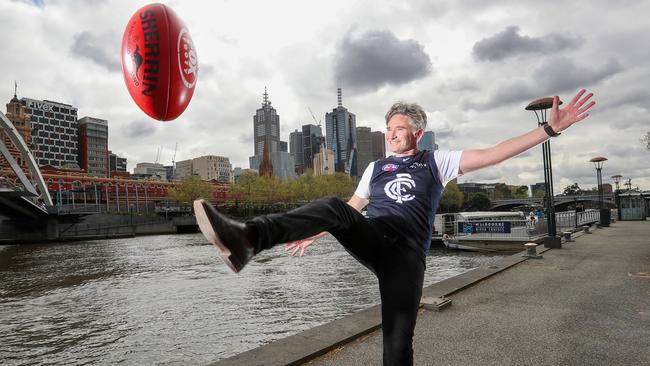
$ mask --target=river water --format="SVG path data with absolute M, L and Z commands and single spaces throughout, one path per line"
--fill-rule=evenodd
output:
M 378 304 L 379 296 L 376 279 L 370 272 L 359 264 L 329 235 L 307 249 L 304 257 L 294 258 L 285 253 L 282 246 L 261 253 L 239 274 L 233 274 L 221 261 L 212 245 L 206 243 L 201 234 L 167 235 L 43 245 L 0 246 L 0 364 L 19 365 L 46 364 L 205 364 L 225 358 Z M 498 255 L 480 255 L 433 248 L 427 259 L 425 286 L 503 257 Z

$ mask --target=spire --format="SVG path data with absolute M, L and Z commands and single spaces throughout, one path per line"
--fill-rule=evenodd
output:
M 15 86 L 13 100 L 12 98 L 11 102 L 19 102 L 18 98 L 17 97 L 17 83 L 15 80 Z
M 264 106 L 268 106 L 272 103 L 269 100 L 266 85 L 265 88 L 263 96 L 263 108 Z
M 340 87 L 337 89 L 338 105 L 340 107 L 342 107 L 342 91 Z
M 267 138 L 264 145 L 263 151 L 262 160 L 259 167 L 259 176 L 269 176 L 269 177 L 273 176 L 273 167 L 270 159 L 269 152 L 267 144 L 268 140 L 268 138 Z

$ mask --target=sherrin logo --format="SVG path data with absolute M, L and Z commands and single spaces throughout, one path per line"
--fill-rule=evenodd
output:
M 389 171 L 387 172 L 396 171 L 399 167 L 399 165 L 397 164 L 389 163 L 382 166 L 382 168 L 383 171 Z

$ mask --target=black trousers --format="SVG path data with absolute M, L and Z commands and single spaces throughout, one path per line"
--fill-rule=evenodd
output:
M 382 308 L 383 356 L 384 365 L 412 365 L 413 361 L 412 339 L 422 291 L 425 257 L 417 243 L 392 229 L 396 223 L 390 222 L 390 218 L 368 219 L 339 198 L 324 198 L 285 213 L 260 216 L 248 222 L 255 227 L 258 235 L 257 252 L 270 248 L 277 244 L 284 243 L 306 238 L 324 231 L 330 232 L 353 257 L 376 274 L 379 284 Z

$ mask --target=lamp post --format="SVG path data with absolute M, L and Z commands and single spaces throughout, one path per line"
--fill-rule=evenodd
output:
M 617 220 L 621 221 L 621 211 L 619 195 L 619 188 L 620 190 L 619 184 L 622 177 L 622 175 L 618 174 L 610 177 L 614 180 L 616 187 L 614 194 L 615 198 L 615 203 L 617 210 Z
M 554 207 L 553 182 L 550 143 L 550 140 L 546 140 L 542 145 L 545 189 L 545 203 L 548 231 L 548 235 L 544 240 L 544 246 L 548 248 L 561 248 L 561 238 L 557 236 L 556 227 L 556 221 Z M 531 101 L 524 109 L 534 111 L 539 127 L 547 123 L 547 110 L 553 106 L 553 97 L 544 97 Z
M 600 156 L 589 159 L 594 165 L 597 175 L 598 195 L 600 215 L 600 224 L 603 228 L 609 226 L 611 218 L 611 214 L 609 209 L 604 209 L 603 198 L 602 175 L 602 167 L 607 158 Z
M 619 191 L 619 184 L 622 177 L 622 175 L 618 174 L 616 175 L 611 176 L 611 180 L 612 178 L 614 182 L 616 187 L 616 191 Z

